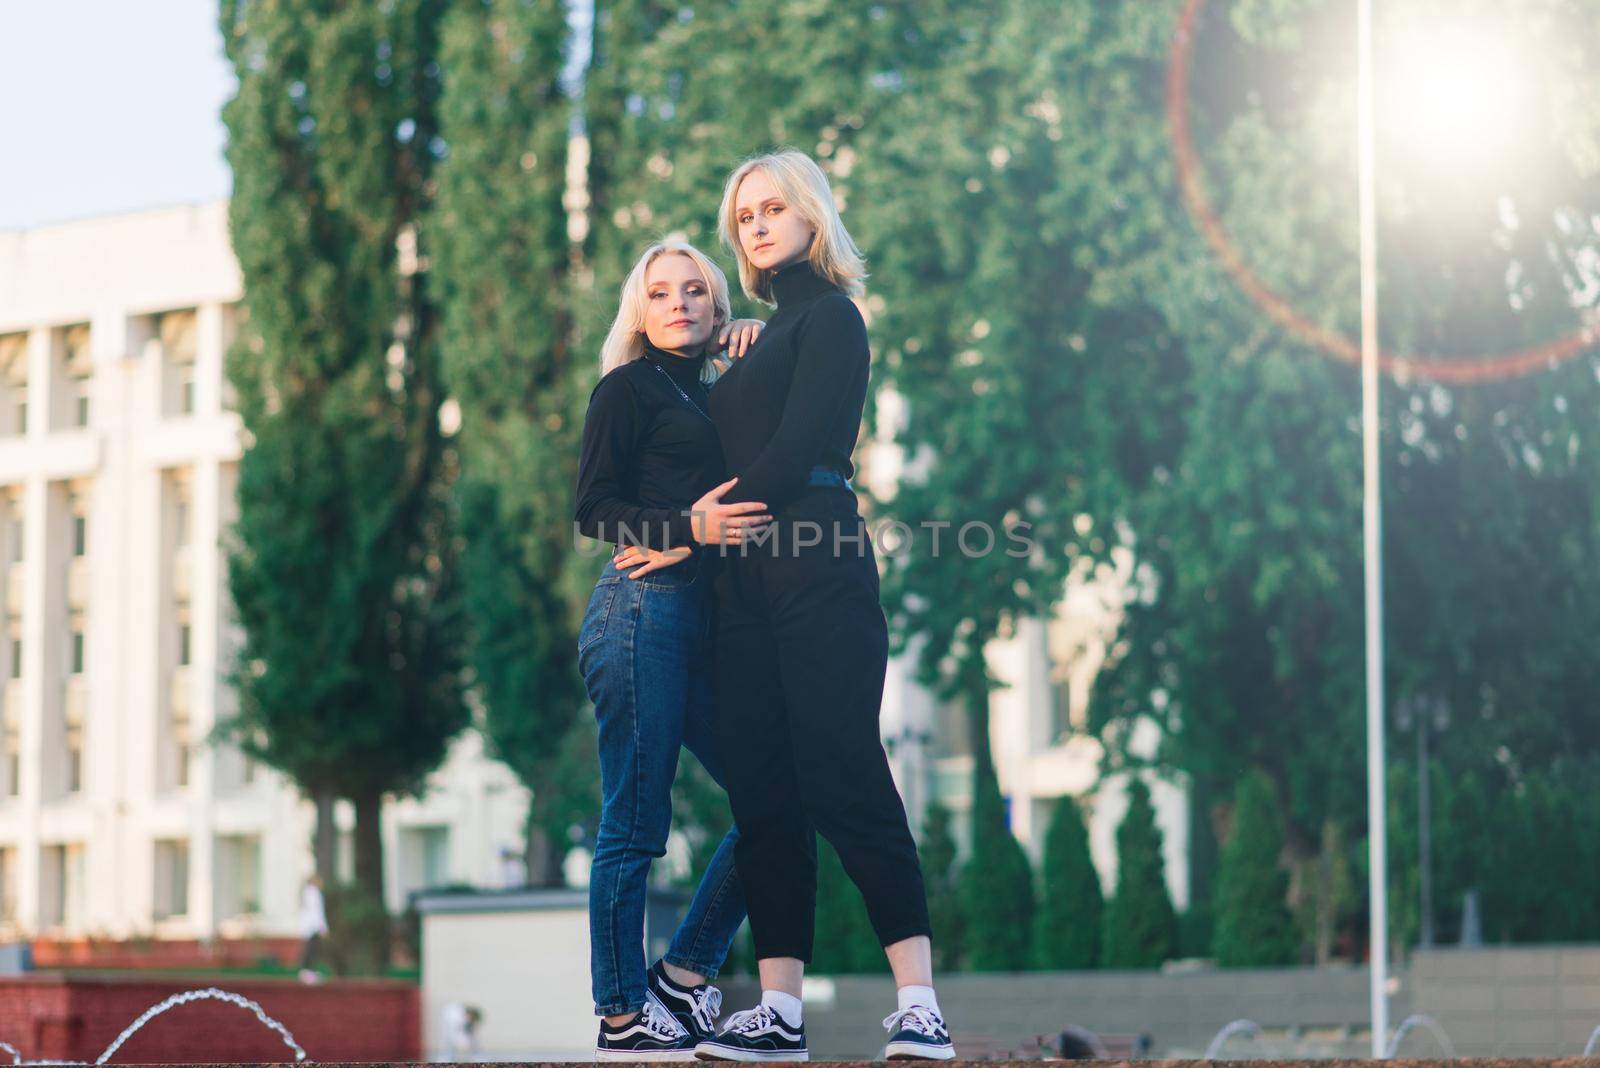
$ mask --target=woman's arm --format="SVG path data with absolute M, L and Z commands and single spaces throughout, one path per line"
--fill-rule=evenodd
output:
M 739 483 L 724 500 L 761 500 L 772 510 L 780 507 L 805 489 L 812 469 L 824 451 L 831 428 L 851 395 L 850 384 L 866 372 L 870 359 L 865 324 L 856 306 L 843 294 L 824 296 L 812 309 L 798 337 L 797 359 L 779 426 L 760 454 L 739 474 Z
M 640 439 L 646 428 L 634 389 L 615 371 L 602 379 L 591 395 L 583 431 L 576 495 L 575 517 L 580 534 L 618 545 L 639 545 L 657 550 L 692 543 L 693 535 L 687 510 L 643 507 L 625 496 Z

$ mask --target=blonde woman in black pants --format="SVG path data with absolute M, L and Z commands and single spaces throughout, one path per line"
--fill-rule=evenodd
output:
M 899 1006 L 886 1020 L 889 1057 L 947 1059 L 954 1054 L 932 987 L 929 918 L 916 848 L 881 743 L 878 722 L 888 652 L 875 557 L 848 478 L 867 391 L 870 355 L 863 318 L 850 298 L 861 293 L 865 268 L 820 168 L 802 152 L 786 151 L 747 160 L 729 177 L 720 212 L 721 235 L 735 253 L 745 293 L 778 309 L 749 353 L 719 380 L 709 403 L 734 486 L 723 501 L 762 501 L 774 520 L 762 542 L 727 549 L 717 584 L 716 717 L 727 787 L 740 837 L 735 854 L 753 933 L 763 992 L 760 1005 L 732 1015 L 719 1033 L 697 1045 L 703 1059 L 790 1060 L 807 1056 L 800 999 L 802 972 L 812 953 L 816 882 L 815 832 L 828 838 L 860 892 L 899 987 Z

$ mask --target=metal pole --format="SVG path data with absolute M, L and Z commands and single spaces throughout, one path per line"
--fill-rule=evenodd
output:
M 1371 1032 L 1373 1058 L 1385 1058 L 1388 1028 L 1387 978 L 1386 807 L 1384 772 L 1384 690 L 1383 685 L 1381 515 L 1378 426 L 1378 352 L 1377 323 L 1373 31 L 1372 0 L 1357 0 L 1358 101 L 1358 167 L 1360 250 L 1362 423 L 1363 433 L 1363 496 L 1365 584 L 1365 617 L 1367 701 Z

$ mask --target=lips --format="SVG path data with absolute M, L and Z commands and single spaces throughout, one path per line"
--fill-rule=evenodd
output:
M 773 242 L 767 242 L 756 245 L 754 250 L 757 251 L 772 247 Z
M 679 327 L 692 325 L 692 320 L 688 319 L 677 319 L 667 323 L 666 327 Z

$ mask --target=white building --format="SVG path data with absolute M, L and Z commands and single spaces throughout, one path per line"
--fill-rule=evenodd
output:
M 231 693 L 222 681 L 237 636 L 228 616 L 221 535 L 232 515 L 241 435 L 222 370 L 240 296 L 240 277 L 228 240 L 225 203 L 101 218 L 0 235 L 0 673 L 0 940 L 9 935 L 202 937 L 294 933 L 300 883 L 310 871 L 311 809 L 281 777 L 207 741 L 214 724 L 229 708 Z M 455 747 L 426 799 L 389 805 L 384 825 L 390 905 L 399 908 L 408 890 L 455 881 L 499 885 L 502 847 L 520 847 L 526 796 L 504 765 L 483 758 L 481 738 L 469 732 Z
M 310 871 L 311 808 L 283 778 L 207 741 L 233 696 L 222 680 L 238 638 L 228 616 L 221 535 L 232 519 L 241 430 L 222 371 L 241 293 L 239 271 L 228 245 L 225 203 L 155 210 L 0 234 L 0 563 L 0 940 L 16 935 L 193 938 L 294 933 L 300 883 Z M 1088 685 L 1103 658 L 1127 574 L 1104 572 L 1073 584 L 1057 620 L 1029 622 L 988 650 L 995 672 L 1010 684 L 992 699 L 992 746 L 1015 832 L 1037 858 L 1052 801 L 1062 794 L 1089 795 L 1092 847 L 1108 891 L 1115 873 L 1114 830 L 1126 805 L 1119 781 L 1096 786 L 1099 747 L 1082 729 Z M 400 908 L 410 890 L 456 882 L 502 886 L 505 848 L 521 850 L 526 793 L 470 730 L 456 744 L 425 798 L 389 804 L 384 827 L 390 906 Z M 961 813 L 970 805 L 971 761 L 962 711 L 942 707 L 914 683 L 908 663 L 891 663 L 882 723 L 885 739 L 914 824 L 934 799 Z M 1174 901 L 1187 902 L 1187 805 L 1182 789 L 1153 781 Z M 878 443 L 867 446 L 868 471 L 877 486 L 900 475 L 895 451 Z

